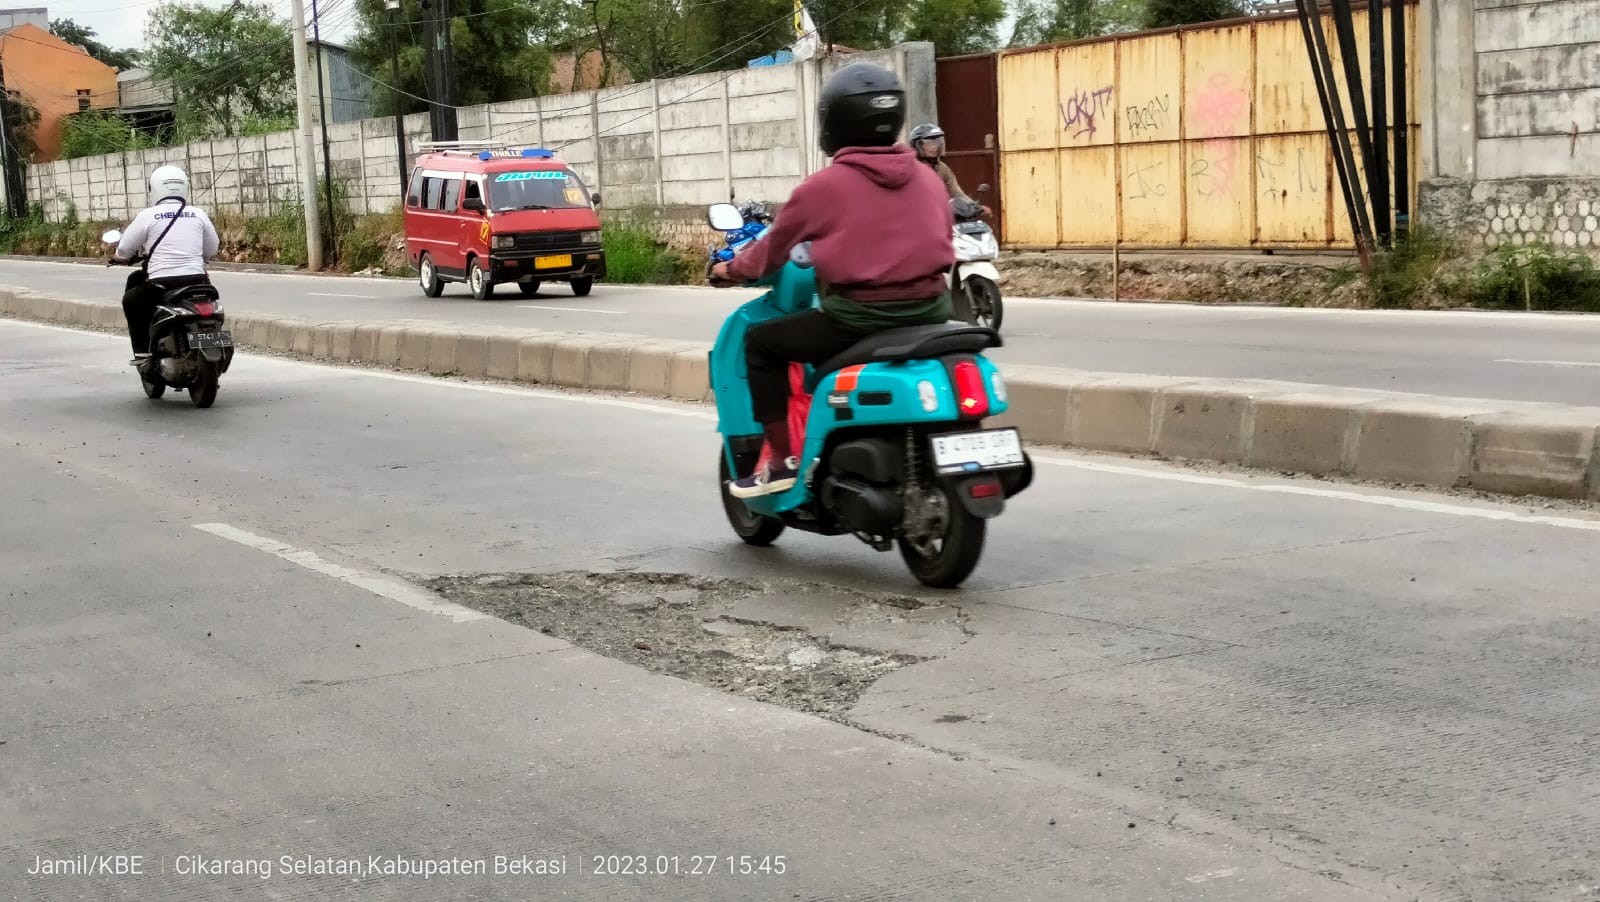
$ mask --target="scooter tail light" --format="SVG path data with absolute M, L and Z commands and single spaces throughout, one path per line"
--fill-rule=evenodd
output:
M 953 370 L 956 398 L 960 415 L 969 418 L 983 417 L 989 411 L 990 403 L 979 366 L 972 360 L 962 360 L 954 364 Z
M 215 304 L 208 302 L 200 302 L 194 304 L 194 309 L 197 314 L 202 317 L 209 317 L 213 315 L 215 311 Z

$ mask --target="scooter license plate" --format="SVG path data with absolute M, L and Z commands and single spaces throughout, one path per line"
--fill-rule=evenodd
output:
M 966 222 L 956 224 L 957 231 L 964 234 L 970 234 L 974 235 L 987 233 L 991 230 L 988 224 L 980 221 Z
M 233 341 L 231 334 L 225 331 L 216 332 L 191 333 L 188 337 L 189 346 L 193 349 L 222 348 L 233 347 Z
M 569 268 L 573 266 L 573 259 L 571 255 L 559 255 L 557 256 L 550 256 L 540 257 L 535 260 L 535 269 L 546 269 Z
M 1013 428 L 997 429 L 931 436 L 931 441 L 935 467 L 940 475 L 947 475 L 1019 467 L 1025 463 L 1019 432 Z

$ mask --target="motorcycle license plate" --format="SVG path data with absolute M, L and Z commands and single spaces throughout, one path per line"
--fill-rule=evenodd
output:
M 1017 467 L 1025 464 L 1019 432 L 1013 428 L 998 429 L 931 436 L 931 442 L 935 466 L 940 476 Z
M 225 331 L 192 333 L 188 337 L 189 346 L 194 349 L 225 348 L 234 346 L 231 334 Z
M 573 264 L 573 260 L 571 255 L 561 255 L 557 256 L 552 256 L 540 257 L 535 260 L 535 269 L 543 269 L 570 268 Z
M 957 231 L 966 234 L 982 234 L 987 233 L 991 230 L 987 223 L 974 221 L 976 222 L 965 222 L 957 224 Z

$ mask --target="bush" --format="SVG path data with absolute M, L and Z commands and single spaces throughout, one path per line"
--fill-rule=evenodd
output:
M 1522 247 L 1501 247 L 1482 260 L 1473 274 L 1467 292 L 1467 300 L 1475 306 L 1493 309 L 1538 310 L 1548 311 L 1561 310 L 1600 312 L 1600 268 L 1587 254 L 1562 252 L 1548 244 L 1543 243 Z
M 1448 273 L 1447 264 L 1461 256 L 1461 248 L 1442 233 L 1426 227 L 1415 227 L 1397 236 L 1392 251 L 1375 255 L 1371 271 L 1366 277 L 1373 306 L 1381 308 L 1409 308 L 1441 305 L 1459 290 Z
M 606 254 L 607 282 L 622 284 L 684 284 L 699 280 L 703 275 L 703 263 L 662 243 L 646 223 L 635 220 L 624 220 L 605 224 L 603 231 L 603 243 Z

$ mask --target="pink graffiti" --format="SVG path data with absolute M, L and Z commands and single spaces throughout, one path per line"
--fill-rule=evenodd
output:
M 1061 111 L 1064 122 L 1064 130 L 1071 131 L 1076 128 L 1071 137 L 1076 138 L 1087 136 L 1092 137 L 1098 131 L 1096 123 L 1097 118 L 1109 110 L 1113 90 L 1113 86 L 1106 86 L 1092 92 L 1080 90 L 1070 96 L 1060 104 Z
M 1233 76 L 1219 72 L 1208 79 L 1204 88 L 1193 97 L 1192 119 L 1199 137 L 1204 138 L 1201 157 L 1195 160 L 1191 168 L 1196 192 L 1205 197 L 1233 197 L 1233 179 L 1238 166 L 1238 142 L 1231 140 L 1220 140 L 1221 136 L 1237 134 L 1248 130 L 1249 100 L 1247 93 L 1237 86 Z

